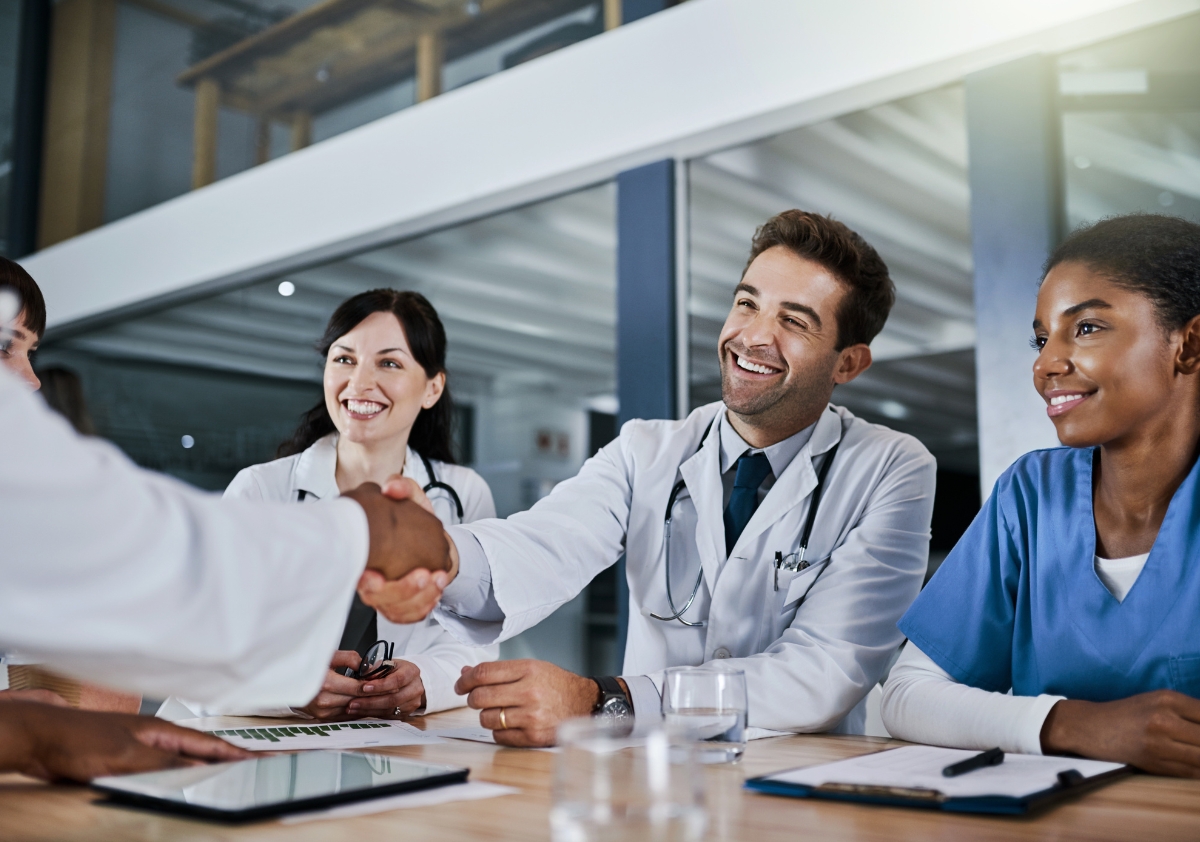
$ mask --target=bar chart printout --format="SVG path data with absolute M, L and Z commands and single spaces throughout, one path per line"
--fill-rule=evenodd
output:
M 209 730 L 204 731 L 248 750 L 282 751 L 318 749 L 345 749 L 386 746 L 425 745 L 444 742 L 436 736 L 427 734 L 406 723 L 387 721 L 366 720 L 353 722 L 294 725 L 269 725 Z

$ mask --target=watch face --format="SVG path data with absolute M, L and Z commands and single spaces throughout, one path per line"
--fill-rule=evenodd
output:
M 632 718 L 632 711 L 628 704 L 622 699 L 617 697 L 611 697 L 606 699 L 601 709 L 600 714 L 608 718 L 616 720 L 622 720 Z

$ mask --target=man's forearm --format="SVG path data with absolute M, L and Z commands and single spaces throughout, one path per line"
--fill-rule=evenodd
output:
M 17 702 L 0 702 L 0 772 L 20 771 L 26 768 L 33 751 L 33 741 L 24 719 L 24 711 L 29 703 Z
M 480 543 L 469 530 L 461 526 L 452 526 L 446 530 L 447 539 L 451 549 L 453 579 L 444 591 L 441 605 L 447 611 L 459 618 L 487 623 L 502 623 L 505 616 L 496 599 L 491 579 L 491 569 L 486 555 Z M 474 645 L 480 641 L 470 640 Z

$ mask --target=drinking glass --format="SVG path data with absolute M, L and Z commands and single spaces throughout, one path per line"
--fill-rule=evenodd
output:
M 747 717 L 747 693 L 744 671 L 711 664 L 697 667 L 676 667 L 665 670 L 662 700 L 662 712 L 668 727 L 680 731 L 696 743 L 698 760 L 707 763 L 736 762 L 744 754 Z
M 627 735 L 628 726 L 602 719 L 590 718 L 570 720 L 559 726 L 558 739 L 561 751 L 556 759 L 553 806 L 550 815 L 553 842 L 606 842 L 620 840 L 652 842 L 697 842 L 703 835 L 707 820 L 703 804 L 703 781 L 694 760 L 690 741 L 675 741 L 662 727 L 640 736 Z

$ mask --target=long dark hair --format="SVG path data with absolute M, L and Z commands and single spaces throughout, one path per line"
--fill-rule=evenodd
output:
M 435 309 L 425 297 L 418 292 L 377 289 L 358 294 L 346 300 L 334 311 L 316 348 L 324 359 L 335 341 L 349 332 L 372 314 L 380 312 L 392 313 L 399 320 L 413 356 L 430 378 L 445 372 L 446 344 L 445 330 Z M 437 403 L 427 409 L 421 408 L 410 433 L 409 444 L 415 451 L 429 459 L 454 464 L 452 444 L 453 404 L 448 384 Z M 321 401 L 304 415 L 294 435 L 279 446 L 275 457 L 280 458 L 300 453 L 336 429 L 322 396 Z

